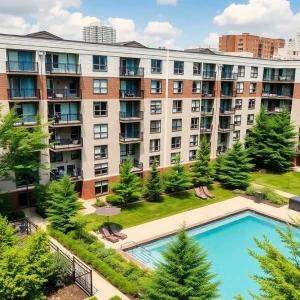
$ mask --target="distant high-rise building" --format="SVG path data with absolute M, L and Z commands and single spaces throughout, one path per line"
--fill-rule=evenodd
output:
M 225 52 L 249 52 L 253 53 L 253 57 L 262 58 L 272 58 L 275 53 L 277 53 L 279 48 L 283 48 L 285 44 L 285 39 L 275 39 L 263 37 L 255 35 L 251 35 L 248 33 L 242 33 L 242 35 L 224 35 L 219 38 L 219 50 Z
M 107 43 L 111 44 L 112 43 L 116 43 L 116 30 L 111 26 L 104 25 L 106 24 L 102 22 L 93 22 L 88 26 L 84 26 L 83 31 L 83 39 L 85 42 L 102 43 Z

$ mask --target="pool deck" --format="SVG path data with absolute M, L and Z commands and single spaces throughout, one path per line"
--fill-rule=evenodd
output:
M 208 222 L 220 217 L 242 210 L 248 209 L 252 209 L 275 218 L 291 222 L 290 217 L 300 217 L 300 213 L 292 210 L 288 209 L 288 205 L 278 208 L 266 204 L 260 203 L 261 204 L 256 203 L 252 200 L 239 196 L 234 198 L 214 204 L 196 209 L 157 220 L 129 228 L 123 230 L 122 232 L 127 234 L 128 238 L 120 241 L 114 244 L 103 239 L 100 234 L 95 234 L 98 238 L 100 240 L 108 247 L 119 249 L 126 243 L 131 242 L 139 243 L 146 240 L 155 239 L 165 235 L 168 233 L 178 230 L 180 225 L 185 222 L 188 227 L 204 222 Z

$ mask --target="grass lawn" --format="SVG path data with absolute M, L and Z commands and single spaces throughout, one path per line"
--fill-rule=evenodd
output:
M 236 195 L 231 191 L 223 189 L 219 184 L 214 184 L 209 188 L 211 193 L 215 195 L 215 199 L 206 200 L 202 200 L 194 196 L 193 191 L 187 191 L 176 194 L 164 196 L 164 201 L 159 203 L 143 202 L 129 205 L 128 207 L 123 207 L 121 212 L 119 215 L 111 217 L 109 221 L 120 225 L 124 228 L 135 226 L 144 223 L 183 212 L 193 209 L 205 206 L 222 201 L 235 197 Z M 106 217 L 99 216 L 95 214 L 86 215 L 87 221 L 88 219 L 87 230 L 97 230 L 101 224 L 107 220 Z
M 275 189 L 281 190 L 292 194 L 300 195 L 300 172 L 291 172 L 290 178 L 286 175 L 272 174 L 251 174 L 251 175 L 253 182 L 262 185 L 274 188 Z

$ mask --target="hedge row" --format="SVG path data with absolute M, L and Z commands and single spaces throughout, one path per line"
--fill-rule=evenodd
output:
M 133 296 L 137 294 L 139 290 L 138 286 L 129 281 L 123 276 L 119 273 L 115 271 L 105 262 L 100 259 L 94 254 L 88 250 L 77 241 L 71 238 L 63 233 L 53 229 L 54 228 L 48 228 L 50 235 L 57 239 L 58 241 L 86 263 L 92 265 L 95 270 L 96 270 L 121 291 L 126 294 Z

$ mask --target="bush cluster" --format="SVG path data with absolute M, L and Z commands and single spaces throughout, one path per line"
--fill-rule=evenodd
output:
M 108 300 L 123 300 L 118 296 L 113 296 L 115 297 L 112 297 Z
M 265 187 L 261 188 L 259 187 L 249 186 L 246 191 L 246 195 L 250 196 L 254 196 L 256 191 L 261 192 L 262 192 L 263 196 L 263 199 L 267 199 L 268 200 L 272 203 L 277 204 L 282 204 L 287 203 L 287 199 L 284 197 L 276 193 L 274 189 L 269 187 Z

